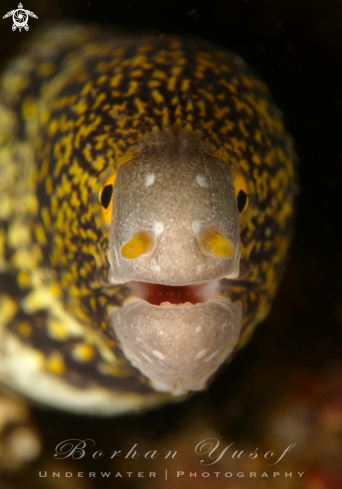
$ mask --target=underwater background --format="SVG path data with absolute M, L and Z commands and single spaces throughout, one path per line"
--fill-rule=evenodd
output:
M 297 154 L 301 193 L 297 201 L 296 232 L 286 273 L 269 316 L 257 329 L 250 343 L 236 355 L 230 364 L 216 379 L 206 392 L 194 394 L 188 401 L 166 406 L 153 411 L 116 418 L 69 415 L 33 407 L 34 420 L 42 435 L 43 449 L 40 458 L 28 466 L 12 471 L 3 469 L 0 475 L 0 489 L 64 489 L 169 488 L 241 488 L 342 489 L 342 123 L 342 2 L 338 0 L 235 0 L 188 1 L 141 0 L 104 2 L 92 0 L 26 0 L 23 6 L 36 14 L 38 19 L 30 19 L 28 32 L 11 32 L 11 21 L 1 19 L 5 13 L 17 7 L 17 2 L 6 0 L 0 3 L 0 70 L 19 50 L 19 44 L 45 23 L 70 19 L 80 22 L 96 22 L 108 27 L 117 25 L 130 30 L 169 32 L 205 38 L 239 54 L 268 86 L 278 106 L 283 112 L 287 129 L 293 137 Z M 96 447 L 80 460 L 56 460 L 54 456 L 56 444 L 69 439 L 95 439 Z M 221 450 L 234 442 L 221 459 L 209 468 L 200 464 L 201 457 L 195 453 L 195 445 L 208 438 L 219 439 Z M 140 456 L 136 460 L 104 457 L 95 460 L 90 456 L 95 450 L 128 452 L 135 444 Z M 271 449 L 280 454 L 292 443 L 296 444 L 275 467 L 262 456 Z M 150 449 L 163 454 L 168 450 L 177 450 L 180 455 L 176 460 L 167 460 L 161 455 L 154 460 L 143 458 Z M 111 477 L 76 478 L 77 471 L 111 472 Z M 239 460 L 231 458 L 234 450 L 244 450 L 247 455 Z M 247 457 L 258 447 L 260 455 L 254 459 Z M 132 476 L 113 477 L 117 473 L 135 472 Z M 147 478 L 147 472 L 157 471 L 157 478 Z M 39 479 L 38 472 L 48 472 L 48 477 Z M 52 471 L 61 473 L 60 478 L 51 478 Z M 250 470 L 257 473 L 257 478 L 249 478 Z M 73 477 L 63 477 L 66 471 L 73 472 Z M 137 477 L 139 471 L 145 471 L 145 477 Z M 184 475 L 176 478 L 176 471 L 183 471 Z M 216 477 L 213 471 L 220 471 L 222 475 Z M 170 476 L 165 481 L 165 468 Z M 222 476 L 229 470 L 231 477 Z M 209 477 L 200 474 L 210 471 Z

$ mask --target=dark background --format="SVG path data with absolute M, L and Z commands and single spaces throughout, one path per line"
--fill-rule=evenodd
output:
M 29 38 L 33 31 L 45 22 L 70 18 L 80 22 L 99 22 L 107 26 L 119 25 L 131 30 L 151 30 L 198 36 L 220 44 L 238 53 L 268 85 L 278 106 L 282 109 L 287 129 L 293 136 L 297 153 L 301 192 L 298 199 L 296 233 L 289 266 L 270 315 L 257 329 L 252 341 L 234 359 L 225 372 L 220 375 L 207 392 L 196 394 L 187 402 L 170 406 L 148 413 L 116 419 L 85 418 L 35 409 L 34 416 L 43 431 L 46 448 L 45 454 L 53 461 L 54 446 L 65 438 L 94 438 L 101 447 L 110 440 L 121 447 L 139 437 L 159 441 L 170 434 L 182 432 L 197 419 L 206 420 L 227 436 L 237 439 L 257 439 L 263 436 L 263 418 L 291 389 L 298 372 L 311 372 L 315 375 L 328 376 L 342 365 L 342 253 L 341 238 L 342 152 L 341 142 L 342 92 L 342 2 L 337 0 L 227 0 L 185 1 L 143 0 L 138 1 L 24 0 L 24 7 L 39 16 L 38 20 L 30 18 L 30 32 L 11 32 L 11 19 L 0 20 L 0 58 L 3 62 L 19 50 L 18 42 Z M 0 3 L 0 16 L 17 7 L 17 0 L 7 0 Z

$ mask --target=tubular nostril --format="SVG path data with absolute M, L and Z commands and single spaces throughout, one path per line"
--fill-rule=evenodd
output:
M 200 234 L 199 239 L 199 243 L 201 250 L 205 253 L 211 252 L 215 255 L 220 258 L 232 258 L 235 252 L 235 248 L 233 244 L 218 233 L 218 232 L 210 230 L 211 231 L 206 231 Z
M 153 240 L 146 232 L 140 232 L 137 234 L 122 246 L 121 250 L 121 254 L 124 258 L 129 259 L 135 259 L 144 253 L 145 253 L 151 249 L 153 244 Z

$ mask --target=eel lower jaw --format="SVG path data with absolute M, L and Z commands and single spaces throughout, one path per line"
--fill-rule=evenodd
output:
M 156 391 L 169 392 L 175 395 L 183 395 L 190 391 L 203 390 L 210 379 L 232 353 L 238 341 L 242 323 L 242 306 L 219 293 L 215 294 L 222 287 L 221 279 L 203 284 L 177 287 L 163 286 L 138 282 L 130 282 L 129 287 L 133 294 L 126 299 L 122 306 L 113 310 L 110 317 L 117 341 L 127 359 L 135 367 L 149 380 L 150 384 Z

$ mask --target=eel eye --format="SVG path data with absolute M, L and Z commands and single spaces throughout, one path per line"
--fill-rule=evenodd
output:
M 239 213 L 241 213 L 245 208 L 247 206 L 248 198 L 247 194 L 242 190 L 240 190 L 237 196 L 237 202 Z
M 99 201 L 101 205 L 101 209 L 102 217 L 103 221 L 108 224 L 111 220 L 112 209 L 113 197 L 113 193 L 115 178 L 115 173 L 108 178 L 99 194 Z
M 248 188 L 247 183 L 244 177 L 241 173 L 237 172 L 233 172 L 233 179 L 235 191 L 236 199 L 237 197 L 237 204 L 239 213 L 241 213 L 247 208 L 249 203 L 248 192 Z
M 106 185 L 103 189 L 101 193 L 101 198 L 100 196 L 101 201 L 101 205 L 106 209 L 108 209 L 109 206 L 112 198 L 113 190 L 113 185 Z

